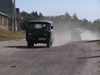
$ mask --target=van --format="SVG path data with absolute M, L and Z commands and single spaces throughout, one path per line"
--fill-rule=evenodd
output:
M 74 41 L 78 41 L 82 40 L 81 36 L 82 32 L 79 28 L 76 28 L 72 30 L 71 33 L 71 40 Z
M 34 47 L 34 44 L 42 43 L 46 44 L 47 48 L 48 47 L 52 46 L 54 39 L 53 27 L 53 23 L 50 21 L 43 21 L 37 20 L 39 21 L 29 21 L 27 26 L 26 27 L 26 36 L 27 46 L 30 47 Z

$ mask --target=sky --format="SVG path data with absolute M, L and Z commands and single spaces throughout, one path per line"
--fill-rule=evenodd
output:
M 79 19 L 84 19 L 84 18 L 88 20 L 89 21 L 93 22 L 95 20 L 100 19 L 100 0 L 16 0 L 16 8 L 20 8 L 20 12 L 25 11 L 29 13 L 31 13 L 33 11 L 37 11 L 39 14 L 40 12 L 45 16 L 50 16 L 63 15 L 67 12 L 72 16 L 75 12 L 77 16 Z

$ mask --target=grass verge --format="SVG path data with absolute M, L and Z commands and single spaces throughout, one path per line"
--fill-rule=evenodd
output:
M 7 30 L 0 30 L 0 41 L 4 41 L 17 39 L 24 39 L 25 37 L 25 32 L 20 31 L 11 33 L 11 31 Z
M 100 45 L 100 42 L 97 43 Z

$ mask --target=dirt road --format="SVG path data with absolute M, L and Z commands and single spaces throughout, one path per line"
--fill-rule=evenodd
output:
M 47 48 L 44 46 L 37 46 L 34 48 L 27 48 L 25 40 L 13 40 L 15 41 L 10 41 L 0 42 L 0 75 L 100 75 L 100 47 L 95 43 L 98 41 L 90 41 L 72 42 L 68 44 L 61 46 L 49 48 Z

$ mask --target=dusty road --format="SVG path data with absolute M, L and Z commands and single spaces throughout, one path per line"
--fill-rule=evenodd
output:
M 14 41 L 10 41 L 0 42 L 0 75 L 100 75 L 100 48 L 96 43 L 96 41 L 78 42 L 72 42 L 68 44 L 62 46 L 49 48 L 45 48 L 45 46 L 40 46 L 33 48 L 27 48 L 26 45 L 26 41 L 24 40 L 16 40 Z

